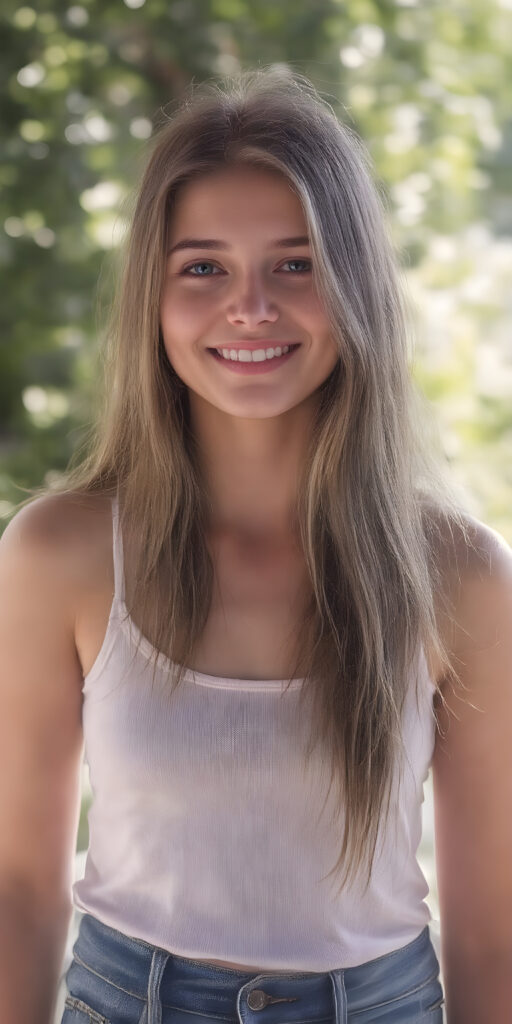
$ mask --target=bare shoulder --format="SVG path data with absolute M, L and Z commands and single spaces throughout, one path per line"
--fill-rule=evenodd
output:
M 462 597 L 478 591 L 488 597 L 493 596 L 497 599 L 507 596 L 512 582 L 512 549 L 503 536 L 497 531 L 476 519 L 472 519 L 470 525 L 470 545 L 459 540 L 460 560 L 463 568 L 461 592 Z
M 443 575 L 452 611 L 452 629 L 451 642 L 456 653 L 480 646 L 496 634 L 499 623 L 504 624 L 512 611 L 512 549 L 500 533 L 468 513 L 463 523 L 451 528 L 444 527 L 442 558 Z
M 481 644 L 493 629 L 492 620 L 497 614 L 510 614 L 510 590 L 512 583 L 512 550 L 501 534 L 469 513 L 465 513 L 457 522 L 441 514 L 432 519 L 435 528 L 433 532 L 433 555 L 439 572 L 438 585 L 435 597 L 437 621 L 447 650 L 456 657 L 463 651 L 468 651 L 473 644 Z
M 10 521 L 3 535 L 15 532 L 18 537 L 32 543 L 54 547 L 56 551 L 87 537 L 90 530 L 83 530 L 86 526 L 93 530 L 95 526 L 101 527 L 107 517 L 111 515 L 111 498 L 104 495 L 96 494 L 78 494 L 64 492 L 60 493 L 50 493 L 37 497 L 18 511 Z
M 485 574 L 497 554 L 510 552 L 511 549 L 501 534 L 468 512 L 460 516 L 458 521 L 437 511 L 431 517 L 431 522 L 435 527 L 435 543 L 436 555 L 449 579 L 471 578 Z
M 16 529 L 28 538 L 42 542 L 64 542 L 81 528 L 85 520 L 92 522 L 98 519 L 110 509 L 110 498 L 100 494 L 78 494 L 67 492 L 49 493 L 35 498 L 20 509 L 13 517 L 5 531 Z
M 66 493 L 50 493 L 36 498 L 17 512 L 7 526 L 0 540 L 2 546 L 36 555 L 43 565 L 48 565 L 48 586 L 61 582 L 79 586 L 84 579 L 90 578 L 96 567 L 101 566 L 111 550 L 111 498 L 104 495 L 79 495 Z

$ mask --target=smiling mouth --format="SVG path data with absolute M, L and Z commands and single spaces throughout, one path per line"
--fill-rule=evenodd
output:
M 229 346 L 224 346 L 217 348 L 208 348 L 208 351 L 222 360 L 228 362 L 237 362 L 246 364 L 269 362 L 279 359 L 300 347 L 300 343 L 290 343 L 280 345 L 255 347 L 250 349 L 242 347 L 229 348 Z
M 278 355 L 266 355 L 266 349 L 253 350 L 243 349 L 226 349 L 230 354 L 229 358 L 221 354 L 222 350 L 211 348 L 207 350 L 217 362 L 230 371 L 239 374 L 249 374 L 266 373 L 279 368 L 293 357 L 293 353 L 302 346 L 298 343 L 278 347 L 289 350 Z M 231 351 L 237 352 L 237 357 L 231 358 Z M 239 355 L 243 352 L 244 356 L 240 360 Z M 253 358 L 256 354 L 257 358 Z

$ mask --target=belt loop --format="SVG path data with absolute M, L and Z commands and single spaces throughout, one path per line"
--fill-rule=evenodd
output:
M 162 1006 L 160 996 L 160 986 L 165 967 L 169 958 L 170 954 L 158 949 L 153 953 L 149 977 L 147 994 L 148 1002 L 147 1008 L 148 1012 L 147 1019 L 147 1024 L 162 1024 Z
M 347 1004 L 346 993 L 344 983 L 344 969 L 337 969 L 329 972 L 333 987 L 333 991 L 335 1007 L 335 1011 L 334 1020 L 335 1024 L 347 1024 Z

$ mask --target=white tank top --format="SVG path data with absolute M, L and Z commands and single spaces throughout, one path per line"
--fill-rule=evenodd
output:
M 72 886 L 73 906 L 122 932 L 187 958 L 223 960 L 269 970 L 326 971 L 360 964 L 393 951 L 415 939 L 432 917 L 425 901 L 429 888 L 415 856 L 421 837 L 421 805 L 436 735 L 432 701 L 434 687 L 420 648 L 419 714 L 412 679 L 402 719 L 407 757 L 398 801 L 394 785 L 391 812 L 397 804 L 396 819 L 382 820 L 371 882 L 365 894 L 360 882 L 335 895 L 339 877 L 324 878 L 335 865 L 341 846 L 343 816 L 333 819 L 334 784 L 321 816 L 331 766 L 315 750 L 306 770 L 303 754 L 308 740 L 307 713 L 299 714 L 298 695 L 303 680 L 295 679 L 285 693 L 283 680 L 249 680 L 217 677 L 191 670 L 171 698 L 165 684 L 172 664 L 160 653 L 154 689 L 151 685 L 151 644 L 144 636 L 138 654 L 133 639 L 142 633 L 127 615 L 118 498 L 112 501 L 115 592 L 103 645 L 83 685 L 84 757 L 88 765 L 93 798 L 88 817 L 90 838 L 84 877 Z

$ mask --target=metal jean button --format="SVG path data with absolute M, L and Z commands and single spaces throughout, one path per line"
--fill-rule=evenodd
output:
M 254 989 L 248 994 L 247 1002 L 250 1009 L 257 1010 L 263 1009 L 267 1004 L 272 1003 L 291 1001 L 296 1001 L 298 997 L 273 997 L 260 989 Z

